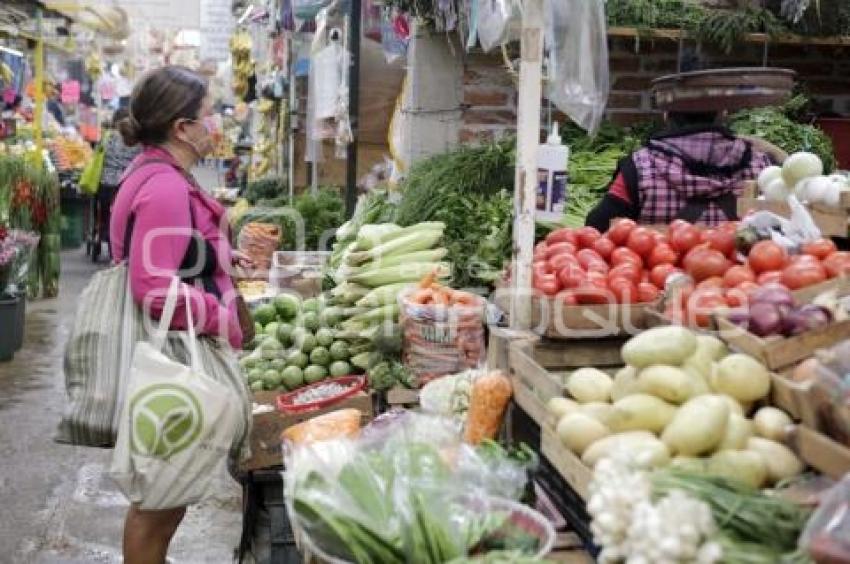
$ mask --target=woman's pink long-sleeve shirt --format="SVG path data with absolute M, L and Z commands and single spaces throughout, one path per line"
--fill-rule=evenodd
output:
M 222 297 L 221 302 L 215 295 L 189 284 L 192 317 L 199 333 L 224 337 L 235 348 L 241 348 L 242 336 L 235 304 L 235 292 L 228 269 L 231 264 L 232 248 L 228 239 L 225 208 L 191 184 L 171 155 L 162 148 L 148 147 L 127 168 L 131 172 L 124 180 L 113 204 L 110 228 L 110 244 L 114 261 L 123 261 L 128 254 L 124 246 L 125 233 L 130 215 L 135 217 L 129 252 L 129 269 L 131 290 L 135 302 L 146 309 L 155 320 L 160 318 L 165 300 L 165 294 L 175 273 L 180 269 L 191 238 L 192 220 L 189 204 L 194 217 L 195 228 L 215 250 L 218 263 L 213 278 Z M 172 330 L 187 328 L 185 302 L 181 292 L 171 326 Z M 137 166 L 150 159 L 165 160 L 169 163 L 160 162 Z

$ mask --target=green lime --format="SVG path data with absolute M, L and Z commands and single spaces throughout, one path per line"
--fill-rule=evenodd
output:
M 285 359 L 281 358 L 278 358 L 271 361 L 269 365 L 270 369 L 278 371 L 283 371 L 287 367 L 287 363 Z
M 323 310 L 320 314 L 320 320 L 323 327 L 335 327 L 341 320 L 343 312 L 341 308 L 337 307 L 330 307 Z
M 286 358 L 287 366 L 294 366 L 300 369 L 306 368 L 309 363 L 309 359 L 308 356 L 300 351 L 296 350 L 291 352 Z
M 252 392 L 260 392 L 264 391 L 264 385 L 262 380 L 255 380 L 250 383 L 250 388 Z
M 322 300 L 319 298 L 311 298 L 304 301 L 302 305 L 302 311 L 306 313 L 307 312 L 319 313 L 323 308 Z
M 281 386 L 282 380 L 281 374 L 275 370 L 267 370 L 263 375 L 262 379 L 264 386 L 266 390 L 272 390 L 276 389 Z
M 310 354 L 310 358 L 311 364 L 319 365 L 324 366 L 328 366 L 331 362 L 331 356 L 327 348 L 320 346 L 318 346 L 312 350 Z
M 282 373 L 282 378 L 284 386 L 289 390 L 293 390 L 303 385 L 304 383 L 304 376 L 301 368 L 294 366 L 288 366 Z
M 254 326 L 255 330 L 255 334 L 258 335 L 262 334 L 264 330 L 263 325 L 256 321 L 255 320 Z
M 253 316 L 256 322 L 260 323 L 263 327 L 276 320 L 277 313 L 274 306 L 269 304 L 264 304 L 257 307 L 254 312 Z
M 334 361 L 330 366 L 330 373 L 332 377 L 337 377 L 349 375 L 353 372 L 349 363 L 345 361 Z
M 329 351 L 333 360 L 337 361 L 344 360 L 349 360 L 350 354 L 348 344 L 344 341 L 334 341 L 330 347 Z
M 283 353 L 284 347 L 278 340 L 273 337 L 266 337 L 259 346 L 263 358 L 270 360 L 277 358 Z
M 328 374 L 327 370 L 324 366 L 310 365 L 304 371 L 304 379 L 305 383 L 310 384 L 317 382 L 325 378 Z
M 274 298 L 273 305 L 277 313 L 282 320 L 288 321 L 294 319 L 300 310 L 301 303 L 299 298 L 290 294 L 280 294 Z
M 325 347 L 330 347 L 334 341 L 334 334 L 332 330 L 327 328 L 321 328 L 316 332 L 316 336 L 318 344 Z
M 281 323 L 274 321 L 264 326 L 264 333 L 269 336 L 273 337 L 277 337 L 278 328 Z
M 264 370 L 260 368 L 255 368 L 248 371 L 247 375 L 248 381 L 252 383 L 258 381 L 262 381 L 264 374 Z
M 298 348 L 303 352 L 309 354 L 317 345 L 316 337 L 312 333 L 307 332 L 302 335 L 300 339 L 294 341 L 294 346 Z
M 277 334 L 277 339 L 285 346 L 289 346 L 292 342 L 292 337 L 294 329 L 293 325 L 286 323 L 280 323 L 278 327 Z
M 309 331 L 314 332 L 318 330 L 321 324 L 320 321 L 319 314 L 314 312 L 305 312 L 302 318 L 302 324 L 305 329 Z

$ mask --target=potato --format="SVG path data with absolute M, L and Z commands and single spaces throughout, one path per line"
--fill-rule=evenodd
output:
M 660 365 L 677 366 L 694 353 L 697 347 L 697 339 L 694 333 L 686 328 L 678 326 L 665 326 L 652 328 L 642 332 L 625 343 L 621 351 L 623 360 L 628 364 L 640 369 L 653 365 Z
M 716 371 L 713 376 L 713 387 L 716 391 L 730 396 L 742 402 L 751 402 L 764 398 L 769 393 L 771 383 L 769 371 L 759 362 L 750 356 L 736 353 L 728 356 L 718 362 Z
M 720 360 L 729 354 L 729 350 L 723 342 L 715 336 L 709 335 L 697 335 L 697 350 L 704 353 L 710 357 L 712 361 L 718 361 Z
M 760 488 L 764 486 L 768 477 L 768 469 L 761 455 L 755 452 L 747 450 L 726 450 L 715 453 L 708 460 L 706 470 L 708 474 L 719 476 L 740 481 L 754 488 Z
M 724 399 L 715 395 L 703 395 L 690 400 L 677 411 L 673 419 L 663 432 L 661 439 L 674 454 L 698 455 L 710 452 L 720 443 L 724 436 L 729 417 L 729 407 Z
M 590 367 L 578 369 L 569 375 L 566 386 L 567 390 L 574 399 L 580 403 L 599 402 L 606 402 L 610 400 L 611 390 L 613 386 L 613 382 L 610 376 L 606 373 L 598 369 Z
M 579 404 L 573 400 L 563 397 L 552 397 L 547 403 L 547 411 L 555 416 L 556 420 L 559 420 L 566 415 L 577 410 L 579 406 Z
M 748 441 L 747 446 L 747 450 L 755 452 L 761 455 L 767 469 L 768 482 L 774 484 L 782 480 L 796 476 L 802 473 L 804 465 L 796 455 L 786 446 L 771 440 L 758 437 L 751 437 Z
M 593 418 L 581 413 L 571 413 L 559 420 L 556 428 L 556 432 L 562 443 L 574 453 L 580 456 L 591 444 L 604 437 L 610 435 L 610 430 L 598 421 Z
M 611 418 L 613 411 L 613 404 L 602 402 L 591 402 L 589 403 L 579 405 L 578 412 L 593 418 L 606 426 L 610 425 Z
M 751 421 L 734 412 L 730 412 L 724 435 L 720 443 L 717 447 L 717 451 L 730 450 L 742 450 L 746 448 L 747 441 L 753 436 L 753 426 Z
M 788 414 L 781 410 L 770 406 L 766 406 L 759 409 L 754 415 L 753 420 L 756 434 L 761 437 L 779 442 L 783 441 L 787 437 L 789 429 L 794 423 Z
M 744 417 L 746 412 L 742 404 L 733 398 L 724 394 L 717 394 L 725 400 L 730 409 L 730 412 Z
M 627 396 L 638 392 L 638 385 L 637 381 L 638 371 L 634 366 L 626 366 L 615 373 L 611 396 L 612 401 L 617 401 Z
M 641 393 L 649 394 L 675 404 L 680 404 L 688 400 L 693 393 L 692 376 L 680 368 L 663 365 L 653 365 L 641 370 L 638 376 L 638 388 Z
M 609 425 L 612 431 L 616 433 L 627 431 L 646 430 L 657 434 L 661 432 L 673 418 L 676 412 L 676 407 L 654 396 L 643 394 L 635 394 L 626 397 L 614 403 Z
M 597 441 L 588 447 L 582 456 L 582 462 L 588 466 L 593 467 L 602 459 L 615 453 L 619 454 L 624 452 L 634 456 L 638 462 L 647 462 L 654 467 L 659 467 L 669 465 L 670 454 L 666 446 L 651 433 L 644 431 L 633 431 L 607 436 Z

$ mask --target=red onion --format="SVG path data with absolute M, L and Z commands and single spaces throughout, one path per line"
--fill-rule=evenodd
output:
M 749 313 L 750 317 L 748 327 L 749 331 L 758 336 L 763 337 L 777 334 L 782 330 L 783 326 L 782 312 L 779 307 L 771 303 L 763 302 L 751 304 Z
M 771 283 L 765 285 L 754 291 L 751 297 L 751 303 L 768 303 L 774 305 L 783 305 L 792 308 L 796 305 L 792 292 L 784 285 L 777 283 Z
M 735 309 L 728 312 L 726 317 L 729 322 L 736 326 L 744 329 L 748 329 L 749 324 L 750 320 L 750 314 L 746 309 L 740 308 L 739 309 Z
M 798 309 L 792 311 L 787 315 L 783 321 L 783 333 L 790 336 L 797 335 L 827 326 L 830 322 L 832 317 L 830 312 L 826 308 L 811 304 L 807 304 Z

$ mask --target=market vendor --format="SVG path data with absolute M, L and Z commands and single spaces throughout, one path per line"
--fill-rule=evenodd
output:
M 626 217 L 644 224 L 668 224 L 675 219 L 679 219 L 713 225 L 723 221 L 737 219 L 736 198 L 743 181 L 756 179 L 760 171 L 782 158 L 781 151 L 764 141 L 735 135 L 727 128 L 718 123 L 718 113 L 686 113 L 670 112 L 665 119 L 671 127 L 665 132 L 651 137 L 645 145 L 620 162 L 605 196 L 586 218 L 586 224 L 605 232 L 613 218 Z

